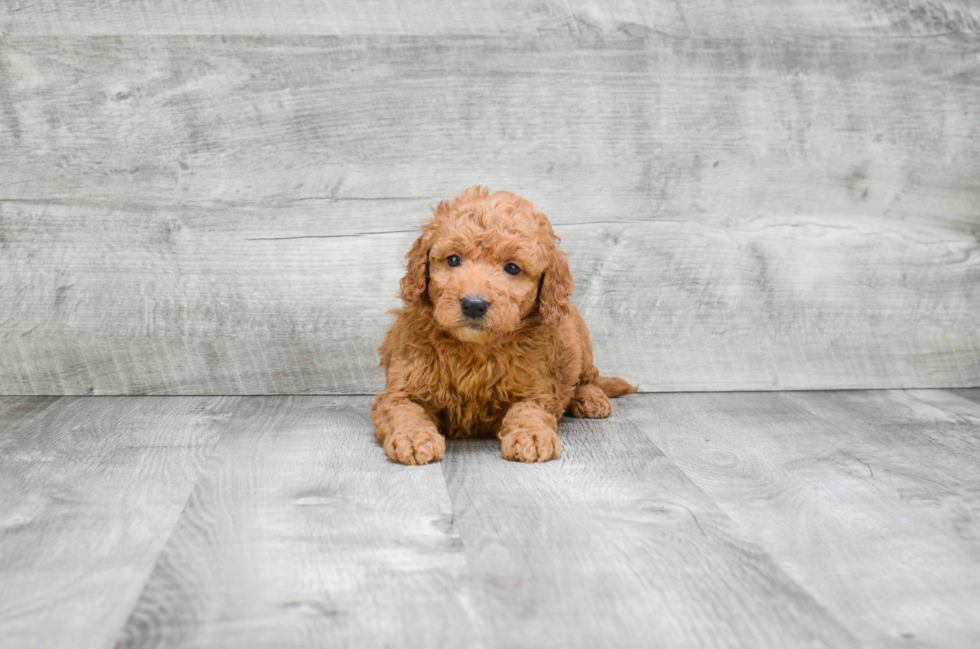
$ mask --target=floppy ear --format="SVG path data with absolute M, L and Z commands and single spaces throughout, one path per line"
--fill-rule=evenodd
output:
M 432 235 L 430 230 L 427 226 L 422 234 L 417 239 L 406 256 L 407 264 L 406 274 L 400 281 L 400 297 L 407 304 L 421 307 L 431 304 L 427 294 L 428 284 L 428 258 Z
M 556 327 L 570 311 L 570 296 L 574 292 L 575 286 L 569 268 L 566 254 L 556 248 L 553 252 L 548 266 L 544 272 L 539 291 L 539 309 L 544 323 Z

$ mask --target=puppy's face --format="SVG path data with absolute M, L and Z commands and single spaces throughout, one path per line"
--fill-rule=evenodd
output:
M 439 326 L 461 340 L 469 342 L 487 342 L 514 331 L 536 306 L 540 280 L 546 264 L 535 237 L 526 232 L 508 226 L 508 218 L 500 218 L 502 228 L 485 228 L 467 216 L 451 219 L 435 234 L 429 256 L 429 275 L 428 296 L 433 306 L 433 316 Z
M 475 188 L 462 194 L 451 202 L 443 202 L 434 210 L 435 218 L 428 224 L 408 255 L 408 272 L 402 282 L 402 297 L 408 303 L 431 308 L 432 317 L 442 329 L 464 342 L 487 343 L 515 331 L 534 313 L 540 313 L 543 322 L 556 325 L 569 307 L 568 297 L 574 288 L 564 255 L 555 248 L 556 239 L 546 216 L 536 211 L 530 203 L 509 192 L 490 194 L 482 188 Z

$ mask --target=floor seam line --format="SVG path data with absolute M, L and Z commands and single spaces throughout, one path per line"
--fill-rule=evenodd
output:
M 713 497 L 708 494 L 695 478 L 685 470 L 649 435 L 631 419 L 628 413 L 622 413 L 623 419 L 641 435 L 646 439 L 679 471 L 691 482 L 704 497 L 706 501 L 712 503 L 725 518 L 734 530 L 738 532 L 742 540 L 751 544 L 771 562 L 775 570 L 782 574 L 788 582 L 794 584 L 804 594 L 831 620 L 835 621 L 838 625 L 853 641 L 856 646 L 862 647 L 866 646 L 851 628 L 829 609 L 818 596 L 787 571 L 770 551 L 755 539 L 745 527 L 733 517 L 729 511 Z M 782 395 L 778 392 L 769 394 Z
M 159 548 L 148 572 L 143 586 L 134 601 L 116 635 L 113 646 L 117 647 L 123 639 L 123 634 L 137 609 L 152 579 L 154 573 L 164 552 L 170 543 L 198 486 L 205 475 L 205 471 L 210 463 L 216 449 L 225 436 L 229 422 L 233 420 L 235 414 L 242 405 L 243 397 L 237 396 L 237 401 L 231 410 L 227 419 L 222 425 L 220 432 L 201 464 L 201 470 L 189 489 L 171 528 Z M 219 399 L 226 397 L 215 397 Z

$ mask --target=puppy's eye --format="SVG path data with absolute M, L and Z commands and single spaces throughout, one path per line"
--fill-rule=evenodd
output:
M 522 270 L 516 265 L 512 263 L 508 263 L 504 268 L 505 272 L 511 275 L 518 275 Z
M 447 264 L 451 267 L 458 267 L 461 263 L 461 258 L 457 255 L 452 255 L 447 258 Z

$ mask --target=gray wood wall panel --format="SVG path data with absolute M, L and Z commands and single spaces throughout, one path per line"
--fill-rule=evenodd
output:
M 880 219 L 824 219 L 796 225 L 759 218 L 721 228 L 695 222 L 666 220 L 568 225 L 558 228 L 580 284 L 577 301 L 590 325 L 601 369 L 640 381 L 647 390 L 884 387 L 898 383 L 914 387 L 940 381 L 964 386 L 980 382 L 980 343 L 971 304 L 980 304 L 980 266 L 975 261 L 975 238 L 968 231 Z M 72 219 L 46 224 L 56 244 L 31 246 L 28 234 L 13 232 L 11 249 L 21 250 L 32 273 L 43 261 L 46 272 L 20 276 L 22 289 L 4 294 L 9 320 L 20 324 L 0 344 L 10 369 L 0 374 L 3 389 L 12 393 L 51 392 L 202 393 L 371 392 L 384 385 L 374 350 L 390 320 L 402 256 L 415 234 L 410 233 L 270 239 L 241 219 L 190 218 L 186 212 L 175 227 L 169 215 L 143 214 L 139 231 L 79 230 Z M 105 261 L 104 237 L 112 237 L 123 262 Z M 173 245 L 157 243 L 170 227 Z M 55 300 L 30 298 L 53 293 Z M 109 224 L 111 214 L 94 220 Z
M 509 0 L 461 3 L 448 0 L 402 3 L 391 0 L 362 0 L 355 2 L 316 0 L 277 0 L 273 2 L 180 0 L 163 3 L 152 0 L 9 0 L 0 6 L 0 35 L 22 35 L 239 34 L 409 34 L 458 35 L 511 34 L 537 35 L 551 33 L 574 35 L 597 33 L 608 36 L 637 37 L 656 35 L 733 40 L 791 40 L 802 37 L 907 35 L 911 36 L 980 35 L 980 10 L 972 0 L 928 0 L 863 2 L 859 0 L 764 0 L 748 3 L 731 0 L 714 0 L 690 5 L 672 0 L 541 0 L 531 3 Z
M 531 38 L 518 34 L 456 38 L 415 36 L 121 37 L 47 36 L 39 10 L 8 11 L 0 66 L 0 239 L 0 392 L 8 394 L 115 393 L 361 393 L 383 385 L 374 350 L 388 321 L 404 253 L 427 206 L 477 182 L 521 192 L 550 214 L 570 254 L 580 289 L 577 300 L 594 331 L 599 366 L 655 390 L 974 386 L 980 384 L 980 342 L 973 306 L 980 301 L 980 91 L 971 5 L 944 4 L 950 30 L 912 24 L 877 8 L 855 31 L 810 39 L 844 15 L 806 3 L 787 5 L 771 16 L 778 26 L 797 11 L 803 26 L 793 39 L 763 38 L 769 27 L 721 41 L 709 33 L 743 10 L 719 1 L 702 14 L 703 26 L 671 37 L 612 28 L 643 8 L 574 7 L 576 24 L 592 10 L 599 29 Z M 213 5 L 217 16 L 242 4 Z
M 478 182 L 522 192 L 565 220 L 652 218 L 718 219 L 733 215 L 857 215 L 977 217 L 980 91 L 977 85 L 976 44 L 943 40 L 835 40 L 762 46 L 660 38 L 650 39 L 329 37 L 249 38 L 23 38 L 5 38 L 5 92 L 3 199 L 67 201 L 76 204 L 177 206 L 227 204 L 272 209 L 301 200 L 324 209 L 339 200 L 416 198 L 420 207 Z

